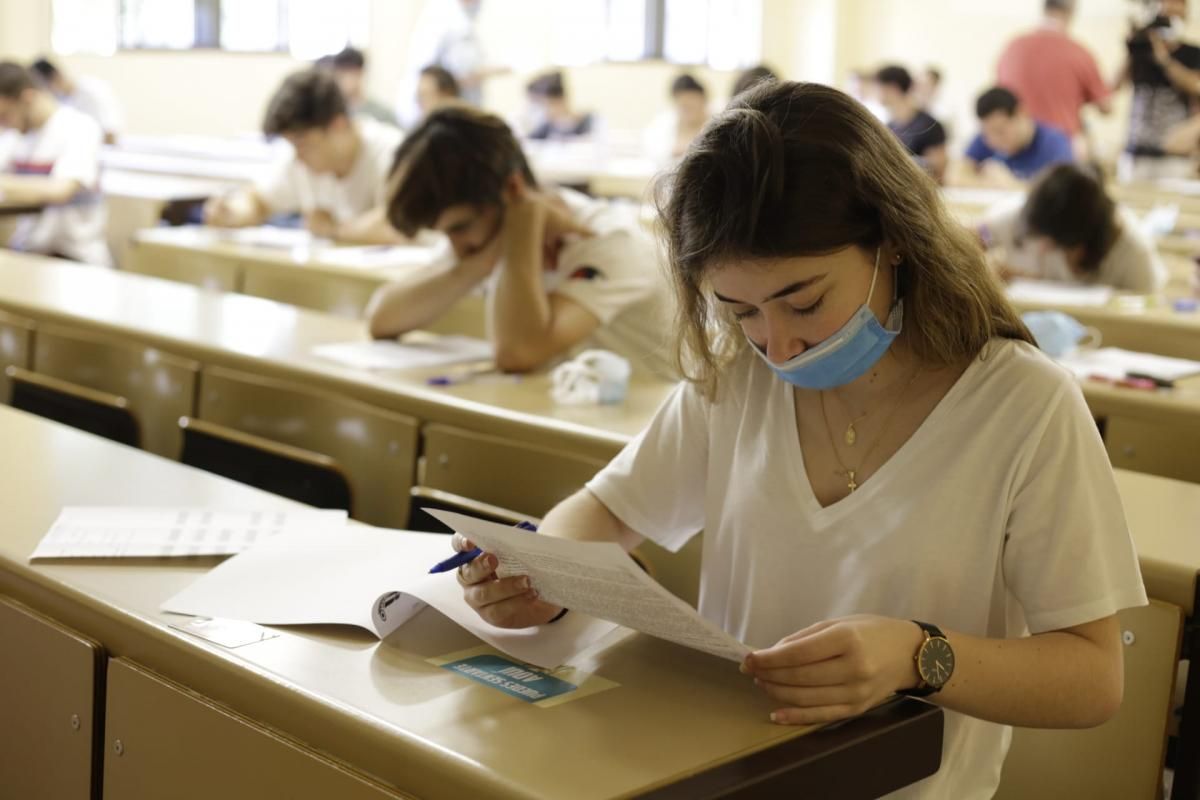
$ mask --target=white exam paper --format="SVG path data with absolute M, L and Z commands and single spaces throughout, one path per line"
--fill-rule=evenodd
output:
M 200 616 L 247 620 L 266 625 L 330 623 L 355 625 L 385 639 L 428 604 L 485 642 L 522 661 L 544 667 L 556 668 L 615 628 L 614 624 L 573 612 L 552 625 L 515 630 L 493 627 L 467 605 L 454 573 L 428 574 L 430 567 L 453 554 L 447 535 L 380 529 L 355 524 L 335 534 L 318 531 L 299 532 L 260 543 L 209 571 L 162 605 L 163 611 Z
M 443 366 L 471 361 L 492 360 L 495 351 L 489 342 L 471 337 L 455 335 L 441 336 L 426 335 L 419 338 L 411 334 L 403 341 L 367 341 L 322 345 L 313 349 L 316 355 L 356 368 L 365 369 L 410 369 Z
M 1108 305 L 1111 301 L 1115 290 L 1107 286 L 1087 286 L 1036 280 L 1019 279 L 1011 282 L 1007 288 L 1008 298 L 1014 302 L 1025 302 L 1051 306 L 1070 307 L 1098 307 Z
M 283 532 L 319 528 L 336 532 L 346 526 L 346 511 L 301 509 L 236 511 L 199 508 L 112 507 L 65 507 L 30 557 L 31 561 L 40 558 L 150 557 L 231 555 L 240 552 L 260 540 Z
M 1092 375 L 1114 380 L 1125 379 L 1129 374 L 1142 375 L 1166 382 L 1171 382 L 1193 375 L 1200 374 L 1200 361 L 1169 357 L 1114 348 L 1102 348 L 1097 350 L 1085 351 L 1055 359 L 1062 365 L 1069 369 L 1076 377 L 1082 379 Z
M 498 576 L 529 574 L 533 586 L 546 601 L 572 609 L 564 620 L 580 612 L 730 660 L 741 661 L 751 649 L 702 616 L 651 578 L 615 543 L 584 542 L 530 534 L 521 530 L 450 512 L 429 509 L 429 513 L 499 559 Z

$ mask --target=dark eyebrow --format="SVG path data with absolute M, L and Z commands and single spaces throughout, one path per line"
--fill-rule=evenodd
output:
M 823 273 L 814 277 L 793 283 L 783 288 L 762 300 L 763 303 L 800 291 L 816 283 L 825 277 L 827 273 Z M 714 296 L 720 301 L 725 303 L 736 304 L 751 305 L 751 303 L 726 297 L 714 291 Z

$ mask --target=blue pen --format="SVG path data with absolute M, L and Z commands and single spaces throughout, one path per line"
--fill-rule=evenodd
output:
M 469 551 L 460 552 L 451 557 L 440 562 L 429 570 L 430 574 L 442 573 L 452 570 L 469 563 L 479 556 L 483 551 L 477 547 Z M 528 521 L 523 521 L 514 526 L 519 529 L 536 532 L 538 527 Z

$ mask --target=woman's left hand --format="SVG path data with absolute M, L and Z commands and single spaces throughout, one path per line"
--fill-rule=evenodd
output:
M 772 647 L 750 653 L 742 664 L 743 671 L 754 676 L 756 683 L 782 706 L 771 714 L 772 721 L 782 724 L 818 724 L 832 722 L 860 714 L 879 704 L 899 690 L 916 687 L 920 681 L 914 658 L 924 638 L 922 630 L 912 621 L 872 615 L 857 615 L 819 623 L 784 638 Z

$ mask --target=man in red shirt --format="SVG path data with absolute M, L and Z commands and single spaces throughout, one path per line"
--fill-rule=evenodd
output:
M 999 59 L 997 70 L 997 82 L 1020 97 L 1027 112 L 1036 120 L 1065 132 L 1072 138 L 1078 158 L 1086 157 L 1087 146 L 1079 111 L 1086 104 L 1094 104 L 1102 114 L 1111 112 L 1110 92 L 1091 53 L 1083 46 L 1069 37 L 1067 31 L 1074 10 L 1075 0 L 1045 0 L 1043 22 L 1037 29 L 1011 41 Z

